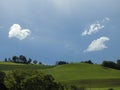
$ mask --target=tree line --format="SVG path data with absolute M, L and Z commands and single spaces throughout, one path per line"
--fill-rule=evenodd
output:
M 116 62 L 107 60 L 104 60 L 101 65 L 101 66 L 115 69 L 120 70 L 120 60 L 119 58 Z M 70 64 L 69 62 L 63 61 L 57 61 L 56 64 L 57 65 Z M 88 61 L 81 61 L 80 63 L 93 64 L 95 64 L 90 60 L 86 60 Z
M 20 63 L 25 64 L 31 64 L 31 63 L 35 64 L 39 63 L 37 64 L 42 64 L 39 60 L 39 62 L 36 60 L 32 60 L 31 58 L 27 59 L 26 56 L 22 55 L 18 56 L 14 56 L 11 58 L 5 58 L 5 60 L 3 61 L 8 62 Z
M 40 60 L 39 62 L 36 60 L 32 60 L 31 58 L 27 59 L 26 56 L 22 55 L 18 56 L 13 56 L 12 58 L 8 58 L 8 60 L 6 57 L 4 61 L 7 62 L 21 63 L 24 64 L 32 64 L 30 63 L 37 64 L 42 64 L 42 63 Z M 120 59 L 118 59 L 117 62 L 110 61 L 108 60 L 104 60 L 101 65 L 105 67 L 116 69 L 120 70 Z M 56 61 L 55 65 L 60 65 L 67 64 L 71 64 L 69 62 L 62 60 L 58 61 Z M 81 61 L 81 63 L 94 64 L 92 61 L 93 60 L 89 60 L 85 61 Z
M 102 62 L 102 66 L 110 68 L 116 69 L 120 70 L 120 59 L 118 59 L 117 62 L 110 61 L 106 61 L 106 60 Z

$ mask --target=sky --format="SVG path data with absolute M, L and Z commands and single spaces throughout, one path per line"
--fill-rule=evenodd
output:
M 119 41 L 120 35 L 120 9 L 119 11 L 120 5 L 120 0 L 0 0 L 0 60 L 4 60 L 4 58 L 10 58 L 15 55 L 19 56 L 20 55 L 24 55 L 28 58 L 32 58 L 33 60 L 37 60 L 43 62 L 41 63 L 50 64 L 55 64 L 56 61 L 65 60 L 63 61 L 74 62 L 78 62 L 86 60 L 91 60 L 95 63 L 100 63 L 104 60 L 110 60 L 115 61 L 120 58 L 120 39 Z

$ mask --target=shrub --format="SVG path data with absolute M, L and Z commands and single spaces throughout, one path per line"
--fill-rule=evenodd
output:
M 102 66 L 112 68 L 116 69 L 117 65 L 115 63 L 111 61 L 103 61 Z
M 47 75 L 37 71 L 32 71 L 24 70 L 26 71 L 20 70 L 15 70 L 7 74 L 5 79 L 5 83 L 9 90 L 64 90 L 64 87 L 62 85 L 55 82 L 53 77 L 51 75 Z
M 56 65 L 59 65 L 68 64 L 68 62 L 64 61 L 58 61 L 57 60 Z
M 115 90 L 113 88 L 109 88 L 108 90 Z

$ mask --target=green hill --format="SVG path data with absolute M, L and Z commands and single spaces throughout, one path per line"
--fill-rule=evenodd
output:
M 110 69 L 112 68 L 106 68 L 99 65 L 94 65 L 82 63 L 77 63 L 75 64 L 71 64 L 61 65 L 48 69 L 44 69 L 44 72 L 48 73 L 53 75 L 57 81 L 58 81 L 72 85 L 72 84 L 79 85 L 87 87 L 96 87 L 100 86 L 98 87 L 114 86 L 119 86 L 120 84 L 120 70 Z
M 39 70 L 44 69 L 51 68 L 54 66 L 42 65 L 28 64 L 12 63 L 13 62 L 0 62 L 0 71 L 4 71 L 7 72 L 5 71 L 16 70 L 16 69 L 19 70 L 17 69 L 28 70 Z
M 101 65 L 96 65 L 81 63 L 77 63 L 61 65 L 54 66 L 38 65 L 28 64 L 30 65 L 23 64 L 19 64 L 8 62 L 0 62 L 0 70 L 2 71 L 6 71 L 4 72 L 17 69 L 30 70 L 39 70 L 44 72 L 45 73 L 50 74 L 54 77 L 56 81 L 61 82 L 67 85 L 77 85 L 81 87 L 81 86 L 84 87 L 110 87 L 108 86 L 116 87 L 120 86 L 120 70 L 117 70 L 109 68 L 102 67 Z
M 48 73 L 52 74 L 57 80 L 61 81 L 72 80 L 87 79 L 103 79 L 116 78 L 120 78 L 120 70 L 110 69 L 112 68 L 106 68 L 99 65 L 95 65 L 82 63 L 75 63 L 77 64 L 72 64 L 60 65 L 53 68 L 47 69 L 45 69 L 45 72 Z

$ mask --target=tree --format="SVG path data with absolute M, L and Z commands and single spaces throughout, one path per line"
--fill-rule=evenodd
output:
M 42 63 L 43 62 L 39 62 L 40 66 Z
M 120 59 L 117 60 L 117 65 L 120 65 Z
M 17 61 L 18 63 L 18 57 L 17 56 L 13 56 L 12 59 L 12 61 L 16 63 Z
M 4 61 L 7 62 L 8 61 L 6 57 Z
M 116 68 L 120 70 L 120 59 L 117 60 Z
M 34 75 L 33 77 L 27 78 L 28 79 L 24 80 L 23 85 L 23 90 L 64 90 L 64 87 L 61 85 L 55 82 L 54 83 L 54 78 L 50 75 Z
M 27 62 L 29 65 L 32 61 L 32 59 L 30 57 Z
M 21 55 L 19 57 L 19 63 L 22 63 L 27 64 L 27 60 L 25 56 Z
M 5 73 L 0 71 L 0 83 L 4 83 Z
M 116 63 L 115 63 L 112 61 L 103 61 L 102 66 L 112 68 L 116 69 Z
M 6 86 L 4 84 L 5 73 L 0 71 L 0 90 L 7 90 Z
M 31 71 L 27 70 L 15 70 L 11 72 L 9 72 L 6 76 L 5 81 L 5 85 L 7 86 L 9 90 L 64 90 L 64 86 L 62 86 L 62 85 L 55 82 L 53 77 L 51 75 L 47 75 L 43 73 L 37 71 L 29 70 Z
M 87 60 L 89 61 L 82 61 L 82 63 L 94 64 L 91 60 Z
M 8 58 L 8 61 L 11 62 L 12 62 L 11 58 Z
M 56 65 L 59 65 L 68 64 L 68 62 L 64 61 L 58 61 L 57 60 Z
M 8 90 L 6 87 L 3 83 L 0 83 L 0 90 Z
M 37 64 L 37 60 L 34 60 L 33 63 L 36 64 Z

